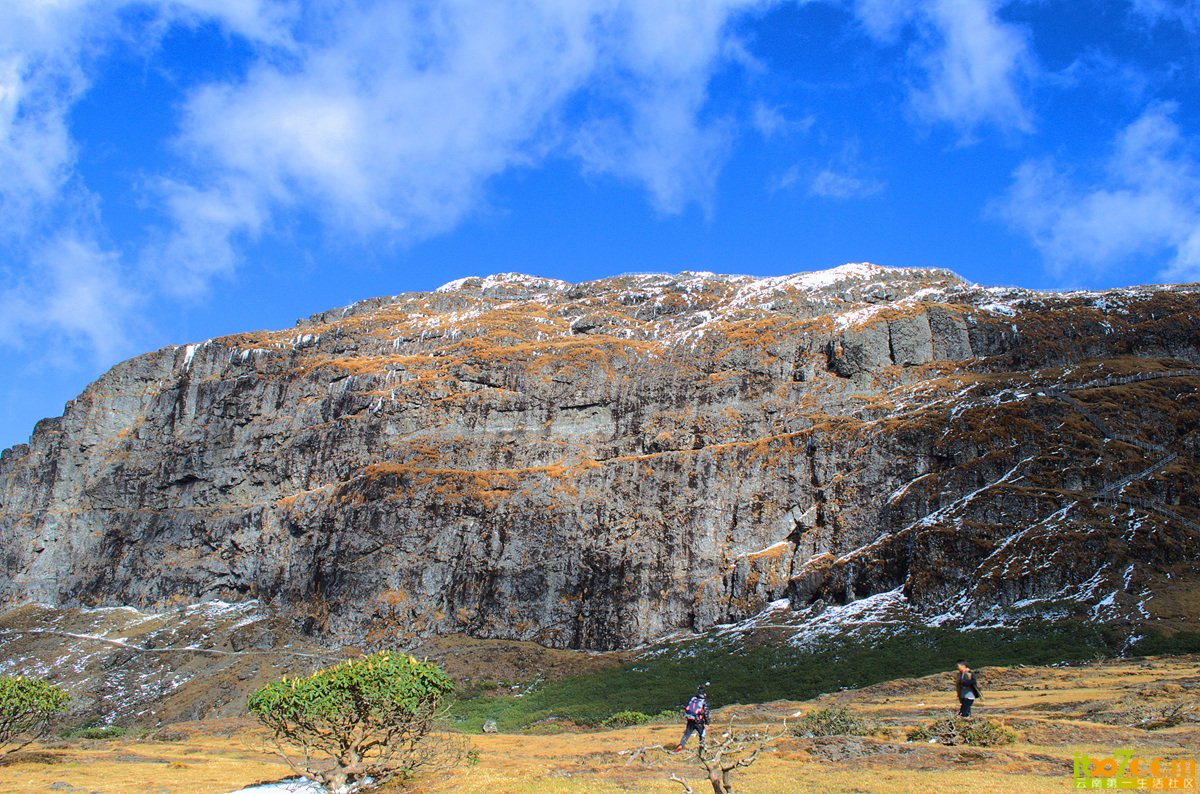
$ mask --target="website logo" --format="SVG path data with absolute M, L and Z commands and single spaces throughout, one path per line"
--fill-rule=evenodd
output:
M 1074 788 L 1088 790 L 1196 791 L 1197 787 L 1197 759 L 1164 758 L 1145 754 L 1136 754 L 1134 750 L 1127 749 L 1099 755 L 1077 753 L 1074 760 Z

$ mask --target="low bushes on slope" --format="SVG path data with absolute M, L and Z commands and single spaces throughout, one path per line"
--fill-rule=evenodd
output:
M 855 736 L 866 736 L 875 732 L 878 726 L 868 718 L 842 707 L 828 707 L 804 714 L 792 727 L 793 734 L 800 737 Z
M 776 642 L 756 642 L 756 637 L 708 638 L 665 646 L 620 667 L 544 683 L 520 697 L 478 697 L 461 700 L 451 710 L 458 728 L 476 732 L 485 720 L 494 718 L 502 731 L 521 729 L 539 721 L 561 720 L 583 725 L 598 725 L 620 710 L 657 714 L 665 710 L 677 712 L 698 684 L 711 680 L 710 701 L 714 707 L 738 703 L 758 703 L 780 699 L 804 700 L 845 687 L 857 688 L 896 678 L 923 676 L 952 668 L 954 659 L 966 657 L 976 666 L 1057 663 L 1117 655 L 1122 650 L 1123 639 L 1091 624 L 1070 622 L 1044 623 L 1032 622 L 1019 627 L 963 631 L 953 628 L 914 627 L 902 633 L 869 641 L 833 638 L 814 651 Z M 1176 652 L 1200 650 L 1200 635 L 1194 648 L 1186 638 L 1158 641 L 1148 636 L 1147 647 L 1167 646 Z
M 908 733 L 908 738 L 912 741 L 934 741 L 946 745 L 996 746 L 1013 742 L 1016 737 L 1012 731 L 1003 726 L 981 717 L 965 718 L 954 716 L 947 716 L 918 727 Z

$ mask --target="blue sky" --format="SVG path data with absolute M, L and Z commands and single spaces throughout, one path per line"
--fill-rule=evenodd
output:
M 116 361 L 145 350 L 245 330 L 288 326 L 298 317 L 374 295 L 429 288 L 461 276 L 511 270 L 581 281 L 631 271 L 703 270 L 772 275 L 867 261 L 888 265 L 948 267 L 977 282 L 1063 289 L 1200 280 L 1200 3 L 1195 0 L 564 0 L 361 2 L 354 0 L 5 0 L 0 15 L 0 447 L 24 441 L 37 418 L 60 414 L 63 403 Z

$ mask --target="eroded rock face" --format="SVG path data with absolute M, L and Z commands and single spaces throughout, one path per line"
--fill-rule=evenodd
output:
M 1194 577 L 1199 551 L 1196 473 L 1200 296 L 1192 287 L 1058 295 L 974 288 L 946 272 L 854 266 L 792 277 L 630 276 L 577 285 L 513 275 L 463 280 L 434 293 L 381 298 L 315 316 L 289 331 L 248 334 L 158 351 L 121 363 L 0 460 L 0 549 L 6 569 L 0 599 L 70 605 L 129 604 L 143 608 L 208 599 L 259 600 L 307 631 L 360 646 L 403 643 L 437 632 L 532 640 L 551 646 L 609 649 L 748 617 L 782 596 L 799 606 L 839 603 L 902 587 L 908 603 L 942 619 L 969 618 L 1068 599 L 1137 617 L 1161 576 Z

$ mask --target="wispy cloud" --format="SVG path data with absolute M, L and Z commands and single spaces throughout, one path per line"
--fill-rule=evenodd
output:
M 867 33 L 878 41 L 891 44 L 900 40 L 903 31 L 911 29 L 915 34 L 910 54 L 922 73 L 912 87 L 910 99 L 915 112 L 925 121 L 950 123 L 968 135 L 983 125 L 992 125 L 1003 130 L 1032 131 L 1035 119 L 1022 96 L 1025 86 L 1039 71 L 1026 34 L 1018 27 L 999 18 L 1000 1 L 996 0 L 927 0 L 917 3 L 894 0 L 857 0 L 856 13 Z
M 1166 23 L 1177 23 L 1183 25 L 1187 30 L 1194 32 L 1200 28 L 1200 0 L 1131 0 L 1131 11 L 1135 16 L 1153 24 Z
M 160 35 L 171 22 L 185 23 L 216 22 L 234 34 L 278 42 L 282 35 L 278 25 L 287 17 L 287 3 L 270 4 L 253 0 L 161 0 L 157 3 L 138 0 L 8 0 L 0 5 L 0 234 L 27 234 L 67 192 L 79 190 L 80 185 L 71 185 L 77 153 L 68 125 L 68 115 L 93 82 L 96 62 L 114 40 Z M 150 11 L 150 16 L 140 15 L 136 23 L 127 21 L 125 10 Z
M 136 327 L 128 310 L 154 288 L 138 281 L 133 271 L 110 246 L 105 245 L 94 207 L 97 201 L 77 172 L 78 151 L 69 126 L 70 113 L 95 80 L 96 65 L 115 41 L 139 41 L 139 46 L 154 49 L 158 38 L 173 24 L 219 24 L 228 32 L 274 46 L 287 42 L 283 22 L 292 16 L 290 4 L 234 0 L 57 0 L 10 0 L 0 5 L 0 240 L 4 243 L 9 272 L 0 291 L 0 343 L 12 347 L 39 346 L 44 359 L 68 364 L 83 355 L 105 361 L 129 351 L 130 336 Z
M 751 114 L 751 125 L 759 135 L 768 140 L 806 132 L 812 127 L 816 119 L 811 115 L 795 118 L 790 117 L 783 108 L 769 105 L 759 100 L 754 104 Z
M 1200 167 L 1195 142 L 1186 138 L 1173 118 L 1173 105 L 1152 106 L 1116 136 L 1108 158 L 1090 180 L 1083 181 L 1051 160 L 1030 160 L 1017 168 L 1009 191 L 993 210 L 1030 238 L 1052 269 L 1062 277 L 1069 273 L 1099 276 L 1136 256 L 1158 256 L 1162 258 L 1161 278 L 1172 281 L 1200 281 Z
M 859 140 L 851 139 L 844 143 L 839 154 L 822 163 L 802 162 L 790 167 L 769 186 L 773 190 L 783 190 L 802 186 L 809 196 L 825 199 L 844 200 L 868 197 L 882 192 L 886 187 L 885 183 L 870 174 L 871 168 L 861 159 Z
M 0 5 L 0 236 L 24 236 L 48 204 L 55 202 L 71 174 L 76 150 L 66 124 L 66 114 L 89 85 L 81 62 L 90 44 L 84 33 L 90 22 L 83 3 L 49 4 L 17 1 Z
M 101 249 L 91 240 L 66 233 L 45 242 L 34 251 L 28 268 L 22 276 L 0 288 L 0 343 L 25 349 L 36 346 L 43 362 L 59 365 L 70 365 L 81 355 L 104 363 L 131 352 L 130 317 L 139 300 L 137 293 L 128 286 L 118 258 L 113 252 Z
M 814 196 L 842 200 L 846 199 L 867 197 L 881 192 L 884 187 L 883 183 L 871 178 L 825 168 L 818 172 L 812 179 L 809 186 L 809 193 Z
M 709 204 L 733 134 L 726 119 L 702 120 L 709 78 L 723 64 L 746 60 L 726 28 L 734 15 L 757 4 L 754 0 L 691 0 L 687 3 L 604 0 L 565 4 L 552 0 L 508 4 L 479 0 L 402 4 L 346 0 L 314 9 L 289 0 L 14 0 L 0 6 L 0 237 L 9 239 L 9 286 L 2 297 L 8 312 L 0 343 L 22 344 L 22 333 L 45 344 L 56 336 L 67 350 L 89 343 L 110 354 L 121 313 L 55 311 L 82 298 L 63 268 L 79 267 L 78 281 L 117 307 L 161 293 L 177 297 L 203 294 L 213 279 L 234 271 L 245 245 L 295 214 L 317 217 L 328 230 L 404 243 L 447 231 L 487 203 L 486 182 L 512 168 L 533 166 L 552 156 L 575 158 L 587 173 L 610 175 L 642 185 L 654 207 L 666 214 Z M 78 173 L 69 115 L 95 79 L 95 65 L 109 48 L 135 41 L 150 54 L 168 29 L 214 23 L 250 45 L 256 61 L 242 79 L 205 85 L 189 93 L 174 146 L 181 165 L 170 175 L 145 179 L 160 203 L 163 223 L 131 261 L 104 246 L 96 213 L 77 209 L 96 202 Z
M 237 251 L 232 239 L 254 234 L 273 218 L 298 208 L 316 208 L 327 227 L 368 235 L 381 233 L 404 243 L 447 231 L 486 203 L 487 180 L 510 169 L 534 165 L 552 155 L 576 157 L 588 174 L 613 175 L 643 185 L 653 206 L 665 214 L 708 203 L 731 140 L 727 123 L 701 120 L 710 75 L 729 58 L 727 24 L 734 13 L 753 4 L 745 0 L 692 0 L 686 3 L 534 0 L 520 4 L 460 0 L 441 4 L 346 3 L 319 38 L 300 44 L 295 58 L 282 65 L 265 59 L 240 83 L 209 85 L 195 92 L 188 101 L 177 148 L 202 176 L 160 184 L 175 230 L 153 255 L 177 264 L 176 286 L 202 286 L 206 274 L 228 269 Z

